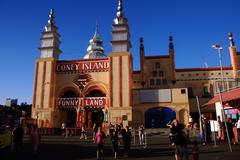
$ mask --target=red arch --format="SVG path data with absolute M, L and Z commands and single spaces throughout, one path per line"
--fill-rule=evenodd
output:
M 88 90 L 85 91 L 85 95 L 89 94 L 92 90 L 98 90 L 102 92 L 102 93 L 106 95 L 107 93 L 105 89 L 100 86 L 92 86 L 86 89 Z

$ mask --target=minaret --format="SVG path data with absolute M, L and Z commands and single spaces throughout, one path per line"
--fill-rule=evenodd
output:
M 144 50 L 143 37 L 141 37 L 140 40 L 140 66 L 141 80 L 144 81 L 144 60 L 145 54 Z
M 110 79 L 109 86 L 110 90 L 109 103 L 109 110 L 111 113 L 109 117 L 110 119 L 114 119 L 116 117 L 126 117 L 122 120 L 127 126 L 132 120 L 132 103 L 133 105 L 132 96 L 132 72 L 133 74 L 132 65 L 132 54 L 129 53 L 131 47 L 129 29 L 128 23 L 126 18 L 124 18 L 123 8 L 122 4 L 122 0 L 118 0 L 118 7 L 117 16 L 114 20 L 112 27 L 112 39 L 111 43 L 112 47 L 112 53 L 108 55 L 110 62 L 111 69 L 109 75 Z
M 48 127 L 59 126 L 54 118 L 59 113 L 55 106 L 55 98 L 56 76 L 55 67 L 61 51 L 59 48 L 60 42 L 60 36 L 57 31 L 57 28 L 55 24 L 55 20 L 54 9 L 51 9 L 48 22 L 45 27 L 45 31 L 43 33 L 42 31 L 41 45 L 39 49 L 41 54 L 40 58 L 36 60 L 35 69 L 34 89 L 33 93 L 32 112 L 32 118 L 37 119 L 39 127 Z M 42 116 L 47 115 L 49 116 Z
M 169 36 L 169 54 L 171 62 L 171 79 L 174 85 L 175 81 L 175 63 L 174 52 L 173 37 L 171 36 Z
M 59 58 L 59 54 L 63 53 L 62 52 L 59 47 L 61 42 L 60 41 L 60 36 L 58 32 L 57 33 L 58 28 L 55 24 L 55 18 L 54 9 L 51 9 L 48 22 L 46 26 L 45 25 L 45 30 L 46 31 L 42 32 L 41 43 L 41 45 L 39 49 L 41 53 L 41 58 L 53 58 L 57 59 Z
M 131 47 L 130 36 L 128 22 L 127 18 L 124 18 L 124 14 L 123 9 L 122 0 L 118 0 L 118 7 L 117 16 L 114 20 L 114 21 L 112 25 L 112 39 L 111 43 L 112 47 L 112 52 L 129 52 L 129 51 Z
M 229 32 L 228 36 L 229 35 L 230 48 L 229 46 L 229 48 L 231 63 L 233 70 L 233 74 L 235 78 L 237 76 L 236 73 L 239 69 L 240 71 L 240 64 L 239 60 L 237 56 L 237 53 L 235 43 L 233 37 L 232 32 Z
M 103 58 L 107 57 L 104 53 L 103 41 L 101 39 L 99 33 L 98 23 L 97 22 L 96 27 L 95 33 L 93 37 L 89 42 L 90 43 L 87 49 L 87 53 L 84 57 L 84 59 L 97 58 Z

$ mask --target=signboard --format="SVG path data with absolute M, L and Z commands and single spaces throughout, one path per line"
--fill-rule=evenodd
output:
M 104 98 L 102 97 L 92 97 L 90 98 L 84 98 L 86 99 L 78 98 L 59 98 L 57 101 L 57 106 L 62 107 L 70 107 L 87 106 L 95 106 L 97 107 L 101 106 L 105 106 L 107 105 L 107 101 L 105 97 Z
M 219 126 L 218 121 L 212 120 L 210 120 L 210 124 L 211 132 L 218 132 L 219 130 Z
M 141 102 L 171 102 L 172 98 L 171 97 L 171 90 L 169 89 L 148 89 L 146 90 L 140 90 L 140 98 Z
M 107 60 L 89 61 L 83 61 L 63 62 L 65 61 L 61 62 L 61 61 L 57 63 L 56 68 L 56 72 L 59 73 L 75 72 L 90 71 L 94 71 L 109 70 L 110 66 L 110 63 L 108 59 Z

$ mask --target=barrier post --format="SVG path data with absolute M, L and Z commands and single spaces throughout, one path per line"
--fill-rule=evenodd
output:
M 144 148 L 147 148 L 147 132 L 145 132 L 144 135 L 145 140 L 145 144 Z
M 137 144 L 136 143 L 136 139 L 135 130 L 133 130 L 132 134 L 133 132 L 133 145 Z

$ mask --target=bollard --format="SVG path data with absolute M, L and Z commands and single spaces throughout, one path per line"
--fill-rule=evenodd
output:
M 145 144 L 144 148 L 147 148 L 147 132 L 145 132 L 144 135 L 145 143 L 143 144 Z
M 66 131 L 65 135 L 65 138 L 68 138 L 68 130 L 67 127 L 65 133 Z
M 136 139 L 135 130 L 133 130 L 132 134 L 133 132 L 133 145 L 137 144 L 136 143 Z

